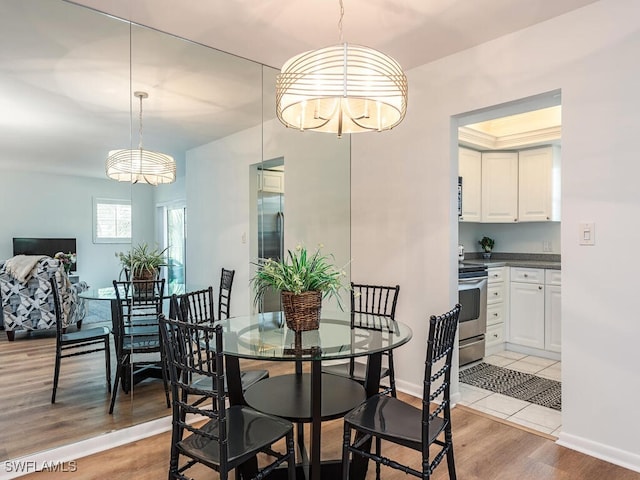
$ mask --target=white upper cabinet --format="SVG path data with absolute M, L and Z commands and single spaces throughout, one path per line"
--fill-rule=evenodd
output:
M 265 170 L 258 172 L 258 190 L 260 191 L 278 193 L 284 193 L 284 172 L 278 171 Z
M 481 197 L 482 213 L 482 222 L 495 223 L 511 223 L 517 221 L 518 209 L 518 152 L 487 152 L 482 154 L 482 193 Z
M 519 151 L 518 220 L 519 222 L 536 221 L 560 221 L 560 158 L 558 146 Z
M 480 152 L 464 148 L 459 148 L 459 174 L 462 178 L 462 211 L 459 220 L 466 222 L 481 222 L 481 198 L 482 186 L 481 168 L 482 156 Z

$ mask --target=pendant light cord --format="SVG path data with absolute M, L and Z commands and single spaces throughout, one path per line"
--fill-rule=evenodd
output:
M 143 148 L 143 120 L 142 105 L 143 95 L 138 95 L 139 97 L 140 102 L 139 117 L 139 143 L 138 147 L 141 152 Z
M 344 43 L 343 36 L 343 25 L 344 9 L 343 0 L 339 0 L 340 10 L 340 17 L 338 22 L 339 34 L 339 43 Z

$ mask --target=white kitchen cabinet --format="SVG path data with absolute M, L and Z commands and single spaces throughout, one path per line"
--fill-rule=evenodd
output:
M 258 173 L 258 190 L 260 191 L 278 193 L 284 193 L 284 172 L 267 170 L 263 170 Z
M 508 342 L 514 344 L 546 351 L 559 353 L 561 349 L 561 270 L 511 267 L 510 272 L 510 293 L 509 297 L 510 307 L 508 335 Z
M 518 222 L 539 221 L 560 221 L 560 162 L 559 147 L 550 146 L 546 147 L 519 151 L 518 158 Z
M 505 338 L 505 323 L 506 287 L 507 267 L 493 267 L 488 269 L 487 315 L 486 347 L 489 355 L 491 353 L 489 349 L 499 347 L 503 345 Z
M 518 152 L 487 152 L 482 154 L 482 193 L 481 197 L 482 213 L 482 222 L 499 223 L 513 222 L 517 221 L 518 209 Z
M 509 297 L 510 307 L 508 342 L 532 348 L 545 349 L 545 290 L 543 269 L 528 269 L 516 267 L 512 267 Z
M 481 202 L 482 182 L 481 171 L 482 153 L 465 148 L 459 148 L 459 176 L 462 177 L 462 211 L 458 221 L 465 222 L 481 222 Z
M 557 352 L 561 352 L 561 272 L 558 270 L 546 270 L 545 274 L 545 349 L 550 351 Z

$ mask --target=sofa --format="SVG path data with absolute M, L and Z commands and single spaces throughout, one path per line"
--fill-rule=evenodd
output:
M 79 329 L 86 312 L 86 303 L 77 295 L 87 287 L 85 283 L 71 284 L 62 264 L 59 260 L 48 257 L 42 257 L 37 263 L 31 272 L 30 278 L 25 282 L 20 281 L 7 271 L 5 261 L 0 266 L 0 294 L 2 306 L 2 316 L 0 326 L 6 331 L 9 342 L 14 340 L 16 331 L 25 330 L 30 331 L 56 328 L 56 321 L 54 303 L 51 287 L 50 278 L 55 277 L 59 290 L 59 297 L 61 301 L 63 328 L 76 324 Z

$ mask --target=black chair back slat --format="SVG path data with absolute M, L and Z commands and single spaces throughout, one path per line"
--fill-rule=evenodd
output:
M 218 320 L 223 320 L 230 317 L 230 313 L 231 293 L 235 274 L 235 270 L 230 270 L 222 268 L 219 288 L 218 309 Z

